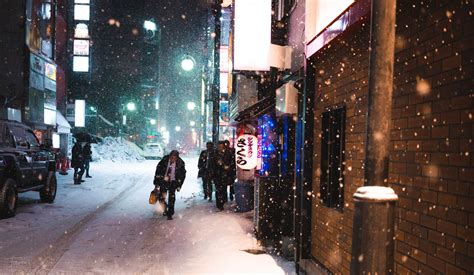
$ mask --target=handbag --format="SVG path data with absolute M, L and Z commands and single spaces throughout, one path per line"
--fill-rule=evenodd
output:
M 149 204 L 155 205 L 158 200 L 158 196 L 157 191 L 158 190 L 154 189 L 150 192 L 149 200 Z

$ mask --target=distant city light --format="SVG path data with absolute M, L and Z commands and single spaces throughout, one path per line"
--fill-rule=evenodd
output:
M 134 102 L 129 102 L 127 105 L 127 110 L 131 111 L 135 111 L 136 110 L 136 106 Z
M 152 125 L 156 125 L 156 122 L 158 122 L 154 119 L 150 119 L 150 124 Z
M 190 110 L 194 110 L 196 106 L 197 105 L 193 102 L 188 102 L 187 105 L 187 109 Z
M 181 66 L 183 70 L 187 71 L 191 71 L 194 67 L 194 61 L 189 57 L 187 57 L 181 61 Z
M 196 125 L 195 121 L 190 121 L 190 126 L 194 127 Z
M 180 126 L 176 126 L 175 129 L 175 131 L 179 132 L 180 130 L 181 132 L 181 127 Z

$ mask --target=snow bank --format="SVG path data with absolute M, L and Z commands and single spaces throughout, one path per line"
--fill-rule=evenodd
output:
M 97 144 L 92 144 L 93 161 L 102 161 L 125 162 L 130 162 L 143 161 L 144 159 L 140 154 L 138 150 L 129 145 L 129 142 L 119 137 L 105 137 L 101 143 Z

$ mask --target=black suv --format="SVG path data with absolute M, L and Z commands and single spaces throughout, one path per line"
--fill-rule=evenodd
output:
M 18 193 L 30 191 L 39 191 L 41 202 L 52 203 L 55 198 L 57 189 L 56 172 L 55 174 L 56 166 L 54 154 L 46 146 L 39 143 L 37 138 L 31 129 L 27 126 L 21 123 L 5 120 L 0 120 L 0 218 L 14 217 L 17 204 Z

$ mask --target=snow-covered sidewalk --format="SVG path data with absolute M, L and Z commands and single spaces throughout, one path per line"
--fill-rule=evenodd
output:
M 152 182 L 156 161 L 146 161 L 138 163 L 114 163 L 108 162 L 92 163 L 91 174 L 95 177 L 78 186 L 72 185 L 71 176 L 58 176 L 60 186 L 57 201 L 51 205 L 23 203 L 14 219 L 0 220 L 0 273 L 31 272 L 44 272 L 53 274 L 88 273 L 113 274 L 253 274 L 259 273 L 282 274 L 294 273 L 294 264 L 279 257 L 266 254 L 253 255 L 245 251 L 259 248 L 253 234 L 252 213 L 234 213 L 229 205 L 224 212 L 215 211 L 215 204 L 203 200 L 196 170 L 197 158 L 185 158 L 188 173 L 183 189 L 177 195 L 176 213 L 173 221 L 167 221 L 155 207 L 148 204 L 148 195 L 152 188 Z M 20 195 L 23 201 L 32 201 L 36 193 L 31 193 L 25 199 L 25 194 Z

